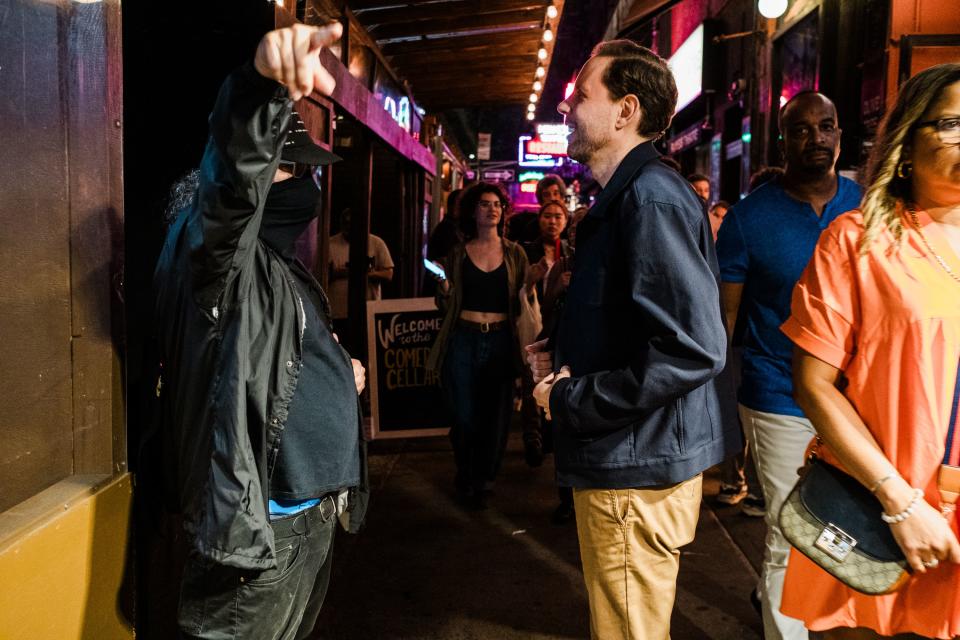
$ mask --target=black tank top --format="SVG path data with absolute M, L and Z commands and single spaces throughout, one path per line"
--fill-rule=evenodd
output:
M 505 259 L 496 270 L 486 272 L 476 267 L 468 255 L 465 255 L 462 267 L 462 282 L 463 292 L 461 310 L 496 313 L 507 313 L 509 304 L 508 281 Z

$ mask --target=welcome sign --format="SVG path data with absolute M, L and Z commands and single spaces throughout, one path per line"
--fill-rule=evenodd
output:
M 370 388 L 372 439 L 445 435 L 449 427 L 440 386 L 439 374 L 428 370 L 426 365 L 429 354 L 439 334 L 443 319 L 432 298 L 415 298 L 368 301 L 368 372 Z

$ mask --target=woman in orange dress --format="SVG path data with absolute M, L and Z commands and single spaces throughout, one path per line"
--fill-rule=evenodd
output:
M 868 596 L 848 588 L 794 549 L 788 564 L 781 611 L 804 621 L 808 628 L 831 640 L 898 636 L 946 639 L 960 637 L 960 546 L 956 513 L 942 503 L 937 481 L 952 421 L 959 422 L 954 407 L 960 361 L 960 64 L 944 64 L 922 72 L 907 82 L 878 135 L 862 210 L 849 212 L 836 219 L 821 236 L 815 254 L 793 292 L 792 314 L 782 328 L 798 347 L 793 366 L 797 400 L 824 441 L 823 459 L 844 469 L 877 496 L 888 516 L 899 515 L 901 521 L 888 525 L 914 572 L 905 586 L 890 595 Z M 953 459 L 955 465 L 960 445 L 960 427 L 957 423 Z

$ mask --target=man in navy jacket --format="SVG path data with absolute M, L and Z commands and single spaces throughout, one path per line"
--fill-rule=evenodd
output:
M 702 472 L 742 447 L 739 428 L 720 400 L 733 397 L 726 389 L 719 393 L 717 377 L 724 368 L 727 343 L 719 299 L 719 277 L 711 230 L 702 202 L 681 176 L 660 163 L 653 143 L 668 127 L 678 98 L 674 79 L 664 60 L 637 44 L 625 40 L 600 43 L 578 76 L 574 93 L 557 107 L 573 130 L 567 148 L 571 157 L 587 164 L 604 190 L 578 228 L 577 260 L 559 328 L 551 343 L 541 342 L 527 348 L 537 386 L 534 396 L 553 418 L 556 431 L 556 458 L 560 484 L 573 487 L 580 547 L 591 612 L 592 637 L 667 639 L 679 565 L 679 548 L 693 540 L 700 507 Z

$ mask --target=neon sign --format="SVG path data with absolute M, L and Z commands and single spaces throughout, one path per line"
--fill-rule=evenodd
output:
M 386 96 L 384 100 L 384 109 L 389 112 L 391 116 L 405 131 L 410 132 L 411 128 L 410 101 L 406 96 L 400 98 L 399 102 L 390 96 Z
M 520 136 L 518 154 L 519 165 L 523 167 L 538 167 L 551 168 L 563 165 L 567 156 L 567 138 L 570 132 L 568 127 L 564 124 L 538 124 L 536 128 L 537 133 L 535 137 L 529 136 Z
M 526 152 L 530 154 L 547 155 L 566 156 L 567 145 L 566 141 L 548 141 L 533 139 L 527 142 L 526 147 Z

